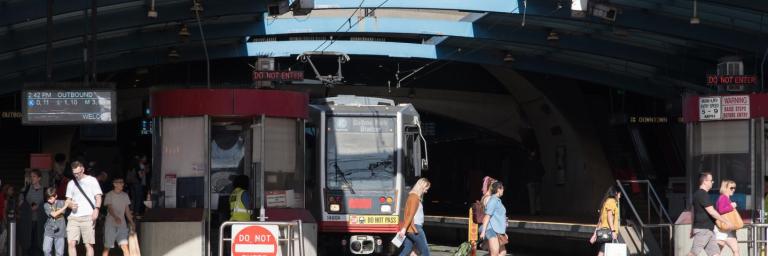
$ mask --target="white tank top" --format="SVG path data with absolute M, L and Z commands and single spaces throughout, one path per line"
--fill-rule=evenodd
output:
M 415 213 L 413 221 L 414 225 L 423 225 L 424 221 L 424 216 L 423 207 L 422 203 L 419 203 L 419 206 L 417 212 Z

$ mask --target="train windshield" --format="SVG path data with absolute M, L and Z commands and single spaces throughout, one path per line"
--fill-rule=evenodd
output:
M 359 191 L 382 190 L 393 190 L 395 183 L 395 117 L 328 117 L 327 141 L 326 184 L 329 189 L 339 189 L 348 190 L 352 192 Z

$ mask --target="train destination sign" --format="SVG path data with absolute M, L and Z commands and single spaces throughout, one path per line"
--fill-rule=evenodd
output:
M 115 122 L 116 112 L 116 106 L 115 91 L 111 90 L 97 89 L 34 89 L 23 91 L 22 118 L 22 122 L 27 125 L 77 124 L 107 124 Z
M 299 81 L 304 80 L 304 71 L 261 71 L 255 70 L 257 71 L 253 71 L 252 76 L 253 81 Z

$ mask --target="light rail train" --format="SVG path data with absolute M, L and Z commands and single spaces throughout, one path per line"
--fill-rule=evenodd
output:
M 385 99 L 344 95 L 336 97 L 322 99 L 310 105 L 310 118 L 305 129 L 307 148 L 306 156 L 307 208 L 319 222 L 319 247 L 331 251 L 319 253 L 323 255 L 339 255 L 343 254 L 362 255 L 387 255 L 396 251 L 389 242 L 397 231 L 398 224 L 403 218 L 404 201 L 412 185 L 427 166 L 426 144 L 421 133 L 419 114 L 411 104 L 395 104 L 393 100 Z

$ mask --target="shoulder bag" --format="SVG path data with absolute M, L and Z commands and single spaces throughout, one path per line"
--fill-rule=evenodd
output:
M 731 225 L 730 228 L 726 229 L 726 225 L 722 221 L 718 220 L 716 222 L 717 227 L 723 232 L 727 232 L 736 230 L 741 229 L 744 225 L 743 221 L 740 215 L 736 209 L 733 210 L 723 215 L 722 216 L 729 221 Z
M 604 228 L 600 228 L 595 231 L 596 235 L 596 243 L 608 243 L 612 242 L 613 238 L 612 230 L 608 227 L 602 227 Z M 603 207 L 604 209 L 605 202 L 603 202 L 602 206 L 601 204 L 600 212 L 597 224 L 597 226 L 599 226 L 601 221 Z M 617 210 L 618 208 L 618 201 L 617 203 Z
M 94 204 L 84 191 L 78 181 L 77 178 L 73 179 L 73 180 L 76 185 L 76 186 L 82 194 L 86 199 L 92 208 L 93 209 L 95 209 L 95 205 Z

